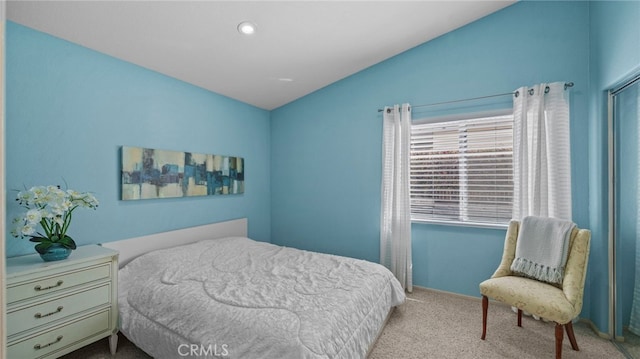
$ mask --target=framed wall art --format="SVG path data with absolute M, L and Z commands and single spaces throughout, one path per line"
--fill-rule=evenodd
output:
M 169 198 L 194 196 L 240 194 L 244 193 L 244 159 L 241 157 L 207 154 L 122 146 L 122 200 L 133 200 L 157 198 Z

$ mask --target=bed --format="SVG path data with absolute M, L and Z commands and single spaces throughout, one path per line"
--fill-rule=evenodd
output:
M 405 301 L 404 291 L 390 272 L 381 265 L 361 260 L 288 248 L 249 239 L 246 235 L 246 218 L 116 242 L 111 242 L 103 245 L 120 251 L 119 291 L 118 296 L 120 331 L 137 346 L 155 358 L 172 358 L 185 356 L 241 358 L 364 358 L 370 351 L 393 308 Z

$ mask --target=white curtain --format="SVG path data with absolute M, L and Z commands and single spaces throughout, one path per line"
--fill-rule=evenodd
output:
M 513 218 L 520 220 L 526 216 L 535 216 L 550 217 L 572 220 L 571 195 L 570 135 L 570 109 L 568 93 L 564 87 L 564 82 L 538 84 L 532 87 L 520 87 L 514 99 L 514 136 L 513 140 L 514 180 Z
M 412 270 L 411 235 L 409 173 L 411 118 L 411 111 L 409 103 L 401 106 L 396 105 L 392 108 L 385 106 L 383 114 L 383 140 L 382 163 L 383 167 L 381 191 L 382 201 L 381 205 L 380 252 L 381 264 L 389 268 L 406 290 L 412 292 Z

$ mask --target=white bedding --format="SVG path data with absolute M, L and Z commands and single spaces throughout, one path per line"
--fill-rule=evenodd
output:
M 404 291 L 393 275 L 381 265 L 365 261 L 283 247 L 239 237 L 233 237 L 198 242 L 193 244 L 148 253 L 127 264 L 119 273 L 119 298 L 120 328 L 124 335 L 146 352 L 157 358 L 178 358 L 187 353 L 201 356 L 235 358 L 363 358 L 375 340 L 391 307 L 404 303 Z

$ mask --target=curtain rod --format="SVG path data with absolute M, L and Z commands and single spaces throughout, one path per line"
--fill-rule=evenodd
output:
M 469 101 L 503 96 L 510 95 L 514 95 L 518 97 L 520 91 L 513 91 L 515 92 L 510 92 L 497 94 L 478 97 L 464 99 L 449 101 L 435 103 L 419 105 L 412 106 L 413 108 L 422 107 L 434 106 L 438 105 Z M 567 82 L 563 85 L 565 90 L 570 87 L 574 86 L 574 82 Z M 533 96 L 533 89 L 529 89 L 529 94 Z M 545 93 L 548 93 L 550 87 L 546 86 Z M 384 109 L 378 109 L 378 113 L 384 111 Z

